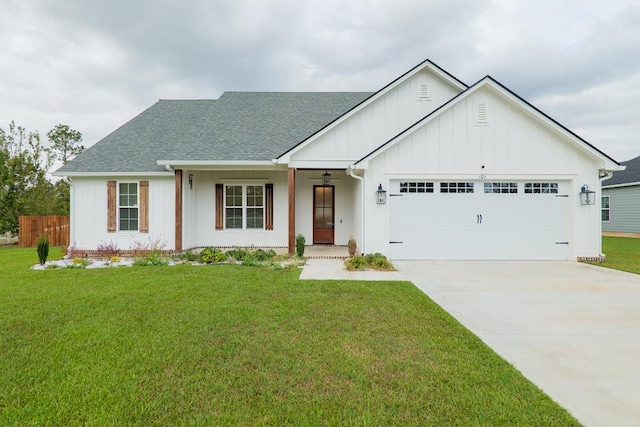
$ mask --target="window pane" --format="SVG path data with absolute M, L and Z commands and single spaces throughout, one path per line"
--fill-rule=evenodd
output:
M 263 208 L 247 208 L 247 229 L 260 229 L 264 228 L 263 221 Z
M 226 228 L 235 229 L 240 229 L 243 227 L 242 220 L 242 208 L 226 208 L 225 211 L 226 224 Z
M 119 211 L 120 215 L 119 228 L 122 231 L 138 231 L 138 208 L 120 208 Z
M 247 206 L 263 206 L 263 186 L 247 186 Z

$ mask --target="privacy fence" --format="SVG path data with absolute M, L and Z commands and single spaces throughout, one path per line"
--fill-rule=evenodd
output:
M 42 234 L 48 237 L 50 245 L 55 246 L 69 246 L 70 234 L 70 223 L 69 216 L 21 216 L 19 219 L 19 247 L 35 247 Z

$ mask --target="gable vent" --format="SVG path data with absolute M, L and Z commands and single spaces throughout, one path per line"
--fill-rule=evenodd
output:
M 477 104 L 476 105 L 476 114 L 475 121 L 476 125 L 489 125 L 487 107 L 488 106 L 484 103 L 479 103 Z
M 431 100 L 431 95 L 429 85 L 426 83 L 418 83 L 417 85 L 418 99 L 421 100 Z

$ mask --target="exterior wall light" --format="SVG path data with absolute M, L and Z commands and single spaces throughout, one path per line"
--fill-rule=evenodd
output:
M 188 181 L 190 190 L 192 190 L 193 184 L 193 174 L 189 174 L 188 177 Z
M 329 174 L 326 170 L 325 172 L 322 176 L 322 184 L 323 186 L 327 186 L 331 184 L 331 174 Z
M 386 204 L 386 194 L 387 192 L 383 189 L 382 184 L 379 184 L 378 188 L 376 192 L 377 196 L 377 204 Z
M 589 190 L 588 184 L 584 184 L 581 189 L 580 196 L 581 204 L 584 205 L 594 205 L 595 203 L 595 191 Z

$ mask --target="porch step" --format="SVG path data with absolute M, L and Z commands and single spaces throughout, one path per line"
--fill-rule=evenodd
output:
M 304 256 L 309 259 L 335 259 L 344 260 L 349 258 L 348 249 L 346 245 L 310 245 L 305 247 L 305 251 Z

